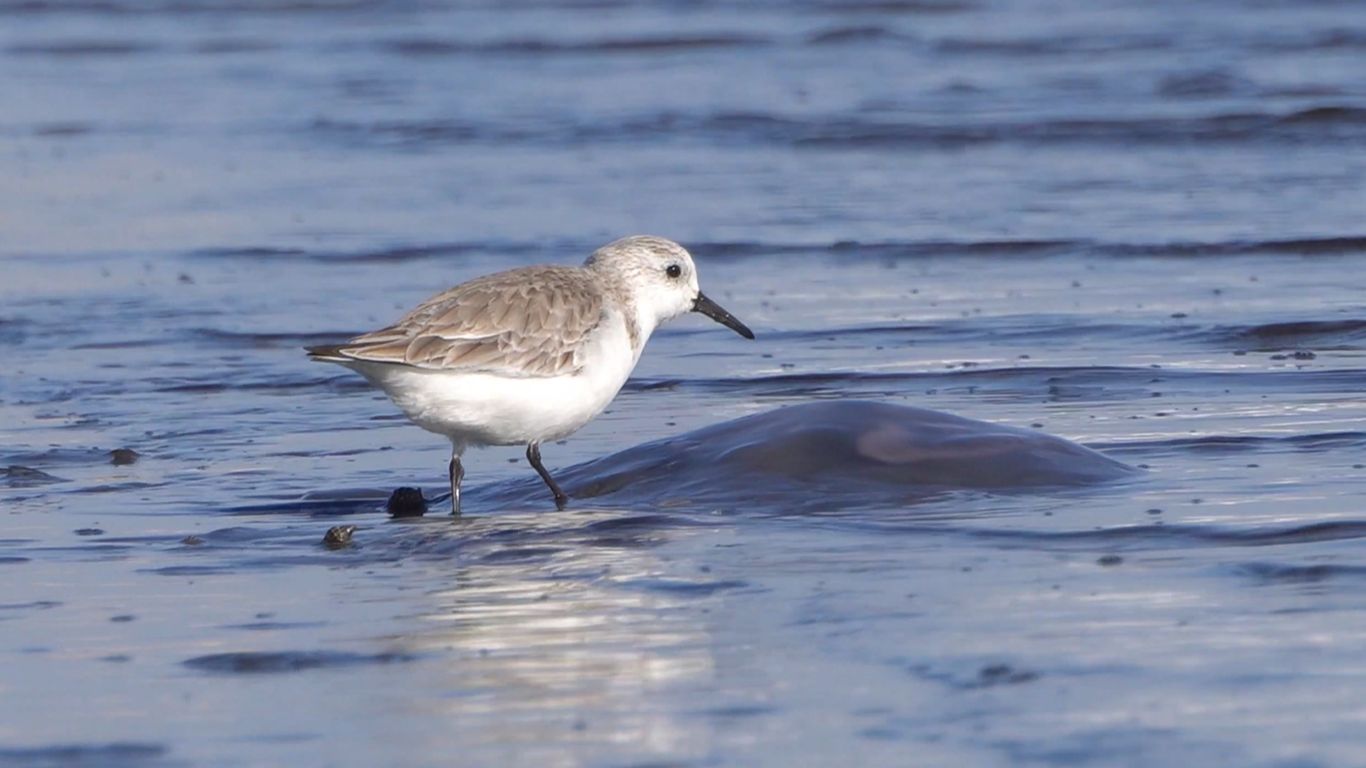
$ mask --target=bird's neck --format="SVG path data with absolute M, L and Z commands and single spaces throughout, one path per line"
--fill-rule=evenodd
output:
M 660 321 L 652 312 L 643 310 L 641 303 L 622 279 L 609 273 L 599 272 L 610 275 L 606 283 L 607 290 L 612 294 L 615 301 L 621 309 L 629 339 L 635 358 L 639 359 L 645 345 Z M 592 270 L 596 265 L 590 262 L 586 267 Z
M 634 354 L 638 359 L 657 325 L 657 321 L 652 314 L 641 311 L 639 304 L 629 297 L 624 303 L 624 318 Z

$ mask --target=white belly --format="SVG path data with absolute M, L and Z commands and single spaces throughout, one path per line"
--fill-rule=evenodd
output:
M 350 366 L 381 388 L 412 421 L 427 430 L 449 437 L 457 446 L 526 444 L 560 439 L 576 431 L 603 411 L 626 381 L 640 356 L 631 348 L 623 318 L 619 314 L 604 323 L 589 342 L 582 369 L 575 374 L 541 378 L 515 378 L 483 373 L 444 372 L 403 366 L 359 364 Z

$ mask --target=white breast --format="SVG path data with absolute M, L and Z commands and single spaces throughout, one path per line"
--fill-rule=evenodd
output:
M 443 372 L 403 366 L 359 364 L 353 367 L 386 392 L 412 421 L 427 430 L 446 436 L 459 445 L 505 445 L 558 440 L 572 433 L 601 413 L 624 385 L 639 357 L 639 350 L 632 348 L 623 315 L 612 311 L 595 332 L 582 353 L 584 364 L 577 373 L 555 377 L 517 378 L 481 373 Z

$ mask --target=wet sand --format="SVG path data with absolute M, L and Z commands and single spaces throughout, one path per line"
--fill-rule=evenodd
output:
M 1349 6 L 1218 3 L 1203 10 L 1067 5 L 1051 13 L 960 3 L 625 8 L 611 30 L 556 2 L 522 8 L 300 3 L 277 9 L 120 1 L 103 5 L 0 4 L 0 171 L 0 343 L 8 363 L 0 393 L 0 763 L 23 765 L 541 765 L 996 765 L 1344 765 L 1360 762 L 1366 461 L 1366 288 L 1359 23 Z M 707 291 L 759 333 L 751 346 L 698 318 L 662 331 L 612 409 L 544 458 L 585 496 L 557 514 L 514 447 L 470 453 L 468 515 L 390 519 L 384 502 L 401 485 L 441 494 L 447 446 L 406 422 L 358 377 L 309 364 L 300 349 L 387 322 L 433 291 L 491 270 L 547 261 L 578 262 L 595 244 L 637 230 L 675 237 L 695 251 Z M 1095 483 L 906 485 L 882 466 L 915 458 L 916 441 L 879 432 L 855 400 L 946 413 L 1069 441 L 1140 471 Z M 784 407 L 835 409 L 831 430 L 803 431 L 775 416 Z M 350 542 L 322 543 L 334 526 L 354 526 Z

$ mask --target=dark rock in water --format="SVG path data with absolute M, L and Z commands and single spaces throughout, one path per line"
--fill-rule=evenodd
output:
M 331 528 L 326 532 L 322 540 L 322 544 L 329 549 L 339 549 L 347 547 L 351 545 L 356 526 L 352 525 L 339 525 Z
M 686 499 L 699 503 L 788 501 L 803 505 L 824 504 L 896 503 L 953 489 L 1009 490 L 1072 487 L 1132 477 L 1138 470 L 1076 443 L 1035 431 L 964 418 L 932 410 L 863 401 L 829 401 L 792 406 L 730 421 L 636 447 L 556 473 L 572 497 L 584 499 L 618 494 L 634 502 L 654 498 Z M 479 490 L 481 496 L 490 491 L 517 498 L 531 484 L 515 481 Z
M 110 463 L 116 466 L 123 466 L 135 464 L 141 458 L 141 454 L 134 450 L 129 448 L 118 448 L 109 451 Z
M 394 518 L 418 517 L 423 516 L 428 510 L 426 501 L 419 489 L 410 487 L 399 487 L 392 492 L 386 503 L 386 512 Z
M 0 471 L 0 477 L 6 486 L 12 488 L 27 487 L 52 483 L 60 482 L 64 479 L 49 474 L 40 470 L 22 466 L 9 466 Z
M 131 465 L 136 463 L 141 455 L 134 450 L 127 448 L 118 448 L 109 452 L 111 464 L 118 466 Z

